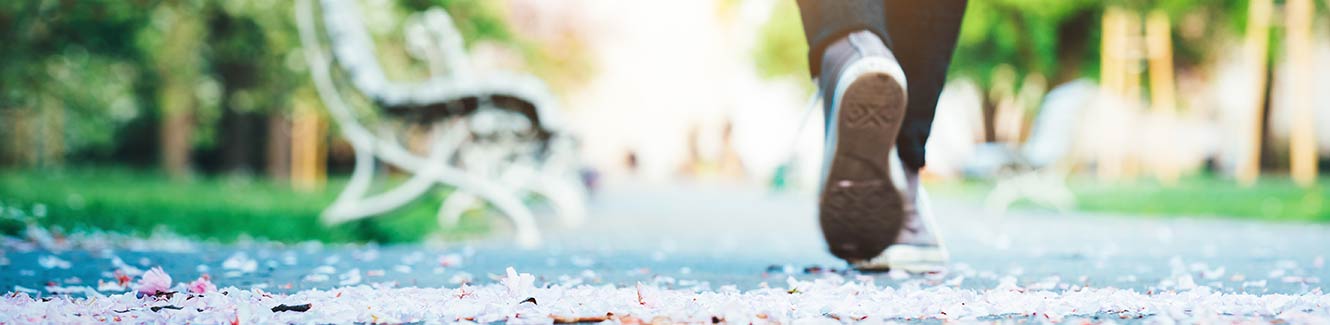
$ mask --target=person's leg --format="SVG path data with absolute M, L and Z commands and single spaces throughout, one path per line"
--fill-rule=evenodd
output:
M 818 79 L 825 105 L 827 139 L 823 166 L 822 189 L 819 200 L 819 221 L 831 252 L 861 268 L 880 268 L 883 257 L 900 256 L 900 250 L 887 250 L 894 245 L 921 248 L 929 258 L 912 258 L 909 262 L 946 260 L 945 251 L 927 229 L 920 231 L 928 220 L 926 202 L 918 182 L 918 171 L 923 165 L 923 149 L 955 41 L 965 0 L 917 1 L 913 2 L 876 0 L 832 1 L 806 0 L 799 3 L 809 46 L 810 72 Z
M 967 0 L 883 0 L 888 45 L 899 61 L 908 81 L 908 107 L 905 120 L 897 139 L 898 152 L 906 166 L 916 170 L 925 166 L 925 144 L 930 132 L 939 96 L 946 79 L 946 74 L 956 45 Z
M 883 0 L 797 0 L 807 42 L 809 46 L 808 63 L 813 77 L 818 77 L 821 72 L 823 61 L 823 53 L 832 43 L 845 38 L 850 34 L 857 31 L 869 31 L 881 39 L 887 39 L 887 28 L 886 17 L 881 14 L 885 9 Z
M 828 46 L 855 31 L 868 31 L 878 36 L 895 55 L 904 71 L 909 84 L 907 116 L 897 141 L 902 159 L 907 166 L 918 169 L 925 165 L 924 146 L 929 135 L 936 106 L 959 34 L 967 0 L 798 0 L 806 38 L 809 45 L 809 65 L 813 78 L 820 75 L 825 51 Z M 824 88 L 829 80 L 821 80 Z
M 929 135 L 939 95 L 944 85 L 948 68 L 957 40 L 967 0 L 934 0 L 924 1 L 902 0 L 884 0 L 889 45 L 899 61 L 909 82 L 907 111 L 900 130 L 895 139 L 899 157 L 905 167 L 907 201 L 912 202 L 913 210 L 906 211 L 902 226 L 893 243 L 880 255 L 868 261 L 855 264 L 860 269 L 902 269 L 914 272 L 938 271 L 948 262 L 949 256 L 938 235 L 928 195 L 920 186 L 918 172 L 925 164 L 925 144 Z
M 811 71 L 818 80 L 826 118 L 826 136 L 818 211 L 820 227 L 832 254 L 851 262 L 862 262 L 877 256 L 895 241 L 911 208 L 900 161 L 893 152 L 906 109 L 906 76 L 893 55 L 883 42 L 886 25 L 882 0 L 807 0 L 799 3 L 810 48 L 809 54 Z

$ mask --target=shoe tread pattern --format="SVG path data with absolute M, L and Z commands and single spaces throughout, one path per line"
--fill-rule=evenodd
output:
M 894 241 L 902 226 L 905 214 L 902 196 L 892 184 L 888 170 L 889 157 L 905 111 L 905 94 L 893 78 L 885 74 L 860 75 L 846 90 L 836 114 L 838 130 L 836 148 L 819 204 L 819 218 L 821 227 L 833 255 L 849 261 L 867 260 L 875 257 Z

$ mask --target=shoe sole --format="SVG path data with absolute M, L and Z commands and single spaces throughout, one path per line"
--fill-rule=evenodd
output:
M 877 256 L 895 241 L 903 224 L 905 206 L 901 195 L 904 179 L 898 159 L 893 159 L 895 143 L 906 109 L 906 93 L 902 82 L 891 73 L 880 71 L 871 71 L 867 73 L 847 73 L 847 76 L 856 76 L 853 82 L 837 91 L 836 114 L 831 126 L 835 137 L 827 144 L 835 146 L 827 168 L 819 204 L 819 218 L 822 231 L 833 255 L 851 262 L 864 261 Z
M 945 271 L 949 259 L 949 255 L 944 247 L 938 246 L 892 245 L 879 256 L 870 260 L 853 264 L 855 269 L 865 272 L 881 272 L 893 270 L 900 270 L 910 273 L 926 273 Z

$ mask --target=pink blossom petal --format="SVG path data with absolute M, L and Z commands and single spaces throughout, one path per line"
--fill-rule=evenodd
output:
M 189 284 L 188 288 L 191 293 L 199 294 L 203 294 L 216 291 L 217 287 L 210 281 L 210 277 L 208 275 L 204 275 Z
M 159 267 L 155 267 L 144 273 L 137 284 L 137 291 L 142 294 L 147 295 L 154 295 L 166 292 L 171 288 L 173 282 L 171 277 Z

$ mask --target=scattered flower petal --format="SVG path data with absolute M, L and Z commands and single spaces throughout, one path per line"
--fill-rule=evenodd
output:
M 169 291 L 172 285 L 172 278 L 159 267 L 155 267 L 144 273 L 137 285 L 137 290 L 140 294 L 147 295 L 157 295 Z
M 216 285 L 211 282 L 209 276 L 205 274 L 199 278 L 188 284 L 188 289 L 190 293 L 199 294 L 204 294 L 217 291 Z

